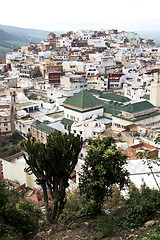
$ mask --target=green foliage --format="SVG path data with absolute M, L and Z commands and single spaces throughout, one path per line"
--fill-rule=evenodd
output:
M 110 216 L 99 216 L 99 217 L 95 223 L 94 222 L 94 227 L 96 230 L 101 232 L 102 233 L 102 237 L 106 237 L 111 236 L 116 228 L 115 223 L 114 225 L 113 218 Z
M 75 222 L 71 225 L 71 227 L 76 228 L 80 227 L 79 226 L 79 223 Z
M 38 67 L 34 69 L 32 75 L 33 78 L 40 77 L 42 76 L 42 74 L 39 68 L 40 67 Z
M 29 173 L 35 173 L 37 183 L 40 184 L 43 190 L 44 197 L 46 210 L 46 216 L 49 221 L 53 221 L 58 220 L 59 216 L 63 210 L 66 200 L 66 189 L 69 185 L 68 181 L 69 181 L 70 176 L 73 171 L 78 160 L 78 156 L 82 146 L 82 140 L 79 135 L 75 137 L 73 134 L 63 134 L 59 132 L 57 133 L 53 133 L 48 136 L 46 145 L 40 142 L 36 142 L 35 138 L 28 136 L 28 140 L 23 142 L 21 146 L 23 150 L 24 150 L 28 153 L 28 157 L 25 157 L 26 161 L 29 166 L 26 170 Z M 47 187 L 48 187 L 50 195 L 52 199 L 52 206 L 50 210 L 49 207 Z
M 140 239 L 138 238 L 137 240 L 139 239 L 140 240 L 159 240 L 160 238 L 160 234 L 156 233 L 152 234 L 150 236 L 141 238 Z
M 38 228 L 38 222 L 42 215 L 40 209 L 33 204 L 33 203 L 28 201 L 24 198 L 23 194 L 18 193 L 10 183 L 6 181 L 0 181 L 0 235 L 3 236 L 8 236 L 12 237 L 13 233 L 18 233 L 20 232 L 24 234 L 33 231 Z
M 77 212 L 81 210 L 82 208 L 82 198 L 78 189 L 76 190 L 67 192 L 67 201 L 65 205 L 65 209 L 66 209 L 73 212 Z
M 125 214 L 125 226 L 130 227 L 128 228 L 133 228 L 137 227 L 141 225 L 147 221 L 151 220 L 158 210 L 159 210 L 160 206 L 160 192 L 157 190 L 151 189 L 144 184 L 143 183 L 140 190 L 134 188 L 134 190 L 130 191 L 129 199 L 126 202 L 126 206 L 127 208 Z
M 24 138 L 17 132 L 14 132 L 12 135 L 8 136 L 1 136 L 0 139 L 0 154 L 1 158 L 4 158 L 14 154 L 20 152 L 21 148 L 20 150 L 19 142 Z
M 60 214 L 59 222 L 63 223 L 67 221 L 68 219 L 73 217 L 75 216 L 79 216 L 83 213 L 81 212 L 82 206 L 82 198 L 78 190 L 74 190 L 76 191 L 68 192 L 67 193 L 67 199 L 66 203 L 64 207 L 64 209 L 61 215 Z
M 123 229 L 123 216 L 116 211 L 115 212 L 111 212 L 111 214 L 109 215 L 99 215 L 97 220 L 95 221 L 93 226 L 97 231 L 101 232 L 101 237 L 105 237 L 114 236 L 112 235 L 120 230 L 121 232 Z
M 14 143 L 15 140 L 17 143 L 23 139 L 23 137 L 16 131 L 12 133 L 11 138 L 11 139 Z
M 121 190 L 127 182 L 128 173 L 126 169 L 124 168 L 126 164 L 126 158 L 128 157 L 116 149 L 115 142 L 112 137 L 108 137 L 101 140 L 97 138 L 89 141 L 86 159 L 85 160 L 85 164 L 83 168 L 83 173 L 80 177 L 80 183 L 79 185 L 81 194 L 83 194 L 84 200 L 84 207 L 87 214 L 90 212 L 91 214 L 95 214 L 99 212 L 103 204 L 106 197 L 112 194 L 112 188 L 113 184 L 117 184 Z M 88 210 L 86 209 L 88 205 Z
M 125 201 L 124 197 L 121 193 L 120 189 L 115 185 L 113 185 L 112 188 L 112 195 L 108 197 L 108 198 L 105 204 L 104 203 L 104 208 L 115 208 L 113 209 L 117 208 L 122 207 L 125 205 Z

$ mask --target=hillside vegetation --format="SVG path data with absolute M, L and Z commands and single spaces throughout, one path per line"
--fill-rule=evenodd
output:
M 7 52 L 9 52 L 13 51 L 14 48 L 21 47 L 21 46 L 29 44 L 31 42 L 39 43 L 41 41 L 46 39 L 49 32 L 49 31 L 38 30 L 34 29 L 29 29 L 14 27 L 10 26 L 0 25 L 0 58 L 4 57 L 5 56 Z

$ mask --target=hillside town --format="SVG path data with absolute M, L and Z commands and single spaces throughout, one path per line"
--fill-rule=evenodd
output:
M 160 47 L 157 47 L 152 39 L 142 39 L 136 32 L 120 32 L 116 29 L 106 30 L 107 31 L 80 30 L 76 32 L 71 32 L 63 33 L 58 36 L 53 32 L 49 33 L 47 39 L 38 44 L 31 42 L 29 45 L 14 49 L 12 53 L 7 53 L 5 59 L 1 59 L 0 70 L 0 134 L 1 138 L 11 134 L 17 130 L 25 139 L 29 133 L 37 140 L 45 144 L 50 133 L 57 132 L 78 134 L 82 137 L 84 142 L 79 157 L 78 162 L 71 177 L 72 181 L 71 185 L 78 184 L 79 178 L 79 173 L 84 163 L 88 141 L 88 139 L 97 137 L 101 138 L 112 136 L 116 141 L 117 148 L 122 149 L 128 156 L 128 167 L 131 179 L 139 188 L 142 182 L 142 178 L 150 187 L 156 187 L 152 177 L 148 175 L 149 170 L 136 155 L 142 148 L 150 150 L 155 158 L 159 157 L 158 145 L 155 141 L 159 134 L 160 126 Z M 40 188 L 36 185 L 34 175 L 28 175 L 23 170 L 26 166 L 22 152 L 3 158 L 0 157 L 0 179 L 6 178 L 12 180 L 16 180 L 22 186 L 30 187 L 33 191 L 28 198 L 33 199 L 37 202 L 41 203 L 42 199 L 39 194 Z M 153 164 L 153 170 L 156 174 L 160 173 L 158 166 Z

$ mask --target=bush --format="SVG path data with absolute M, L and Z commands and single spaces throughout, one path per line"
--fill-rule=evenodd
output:
M 20 233 L 25 234 L 29 232 L 33 232 L 38 226 L 39 219 L 40 219 L 42 215 L 40 209 L 33 204 L 33 203 L 28 201 L 24 198 L 23 194 L 21 194 L 16 191 L 11 184 L 5 181 L 0 181 L 0 231 L 0 235 L 3 236 L 12 236 L 13 233 Z
M 147 221 L 151 220 L 159 209 L 160 205 L 160 192 L 157 190 L 151 189 L 144 184 L 143 183 L 140 190 L 134 189 L 130 193 L 129 199 L 126 202 L 126 209 L 127 207 L 125 214 L 125 225 L 130 228 L 138 227 Z
M 116 226 L 112 216 L 99 216 L 99 217 L 95 223 L 94 222 L 94 227 L 96 230 L 101 232 L 102 233 L 102 237 L 107 237 L 112 235 L 116 228 Z
M 12 133 L 11 139 L 14 141 L 16 140 L 16 142 L 18 142 L 24 138 L 16 131 Z
M 67 193 L 67 201 L 63 210 L 62 214 L 60 215 L 59 222 L 65 223 L 63 222 L 65 222 L 70 218 L 74 217 L 75 216 L 79 216 L 81 214 L 82 206 L 82 201 L 81 196 L 78 190 L 74 190 L 76 191 L 68 192 Z
M 104 208 L 108 208 L 110 209 L 115 208 L 113 209 L 119 208 L 123 206 L 124 206 L 125 202 L 125 201 L 124 197 L 119 189 L 116 185 L 113 185 L 112 190 L 112 195 L 108 197 L 106 203 L 104 204 Z
M 67 201 L 65 205 L 65 209 L 67 209 L 67 210 L 72 212 L 76 212 L 82 209 L 82 201 L 80 193 L 78 190 L 74 190 L 76 191 L 68 192 L 67 195 Z
M 154 233 L 156 234 L 153 234 L 147 237 L 141 238 L 141 240 L 159 240 L 160 238 L 160 234 Z

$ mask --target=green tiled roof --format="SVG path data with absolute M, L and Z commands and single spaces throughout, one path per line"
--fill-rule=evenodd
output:
M 106 102 L 104 105 L 104 112 L 106 113 L 113 114 L 117 114 L 121 112 L 123 107 L 123 105 L 117 102 L 109 101 L 110 102 Z
M 66 118 L 63 118 L 61 121 L 61 123 L 66 124 L 71 126 L 71 125 L 75 122 L 71 120 Z
M 121 102 L 127 102 L 131 100 L 129 98 L 124 96 L 118 95 L 112 93 L 106 94 L 101 93 L 100 95 L 100 99 L 101 98 L 114 101 Z
M 104 116 L 100 116 L 96 118 L 97 120 L 104 119 L 112 120 L 112 118 Z
M 129 104 L 123 107 L 123 111 L 131 113 L 134 113 L 143 111 L 154 108 L 156 107 L 149 102 L 147 101 L 143 101 L 141 102 L 140 102 Z
M 102 94 L 101 93 L 101 91 L 95 89 L 91 89 L 87 92 L 92 93 L 98 95 Z
M 150 100 L 150 94 L 144 94 L 146 95 L 142 96 L 143 99 Z
M 91 94 L 88 92 L 84 90 L 81 91 L 73 96 L 69 98 L 68 97 L 64 103 L 64 107 L 66 103 L 68 106 L 69 104 L 69 106 L 78 108 L 82 109 L 86 108 L 95 107 L 99 105 L 103 104 L 103 102 L 95 97 Z
M 57 130 L 53 128 L 46 125 L 45 122 L 41 122 L 38 120 L 37 120 L 32 123 L 37 126 L 34 126 L 38 129 L 47 133 L 50 133 L 57 132 Z
M 113 115 L 114 117 L 125 120 L 131 122 L 136 122 L 141 121 L 145 119 L 154 117 L 160 115 L 160 112 L 156 113 L 150 114 L 140 118 L 132 119 L 126 118 L 122 116 L 117 115 Z

